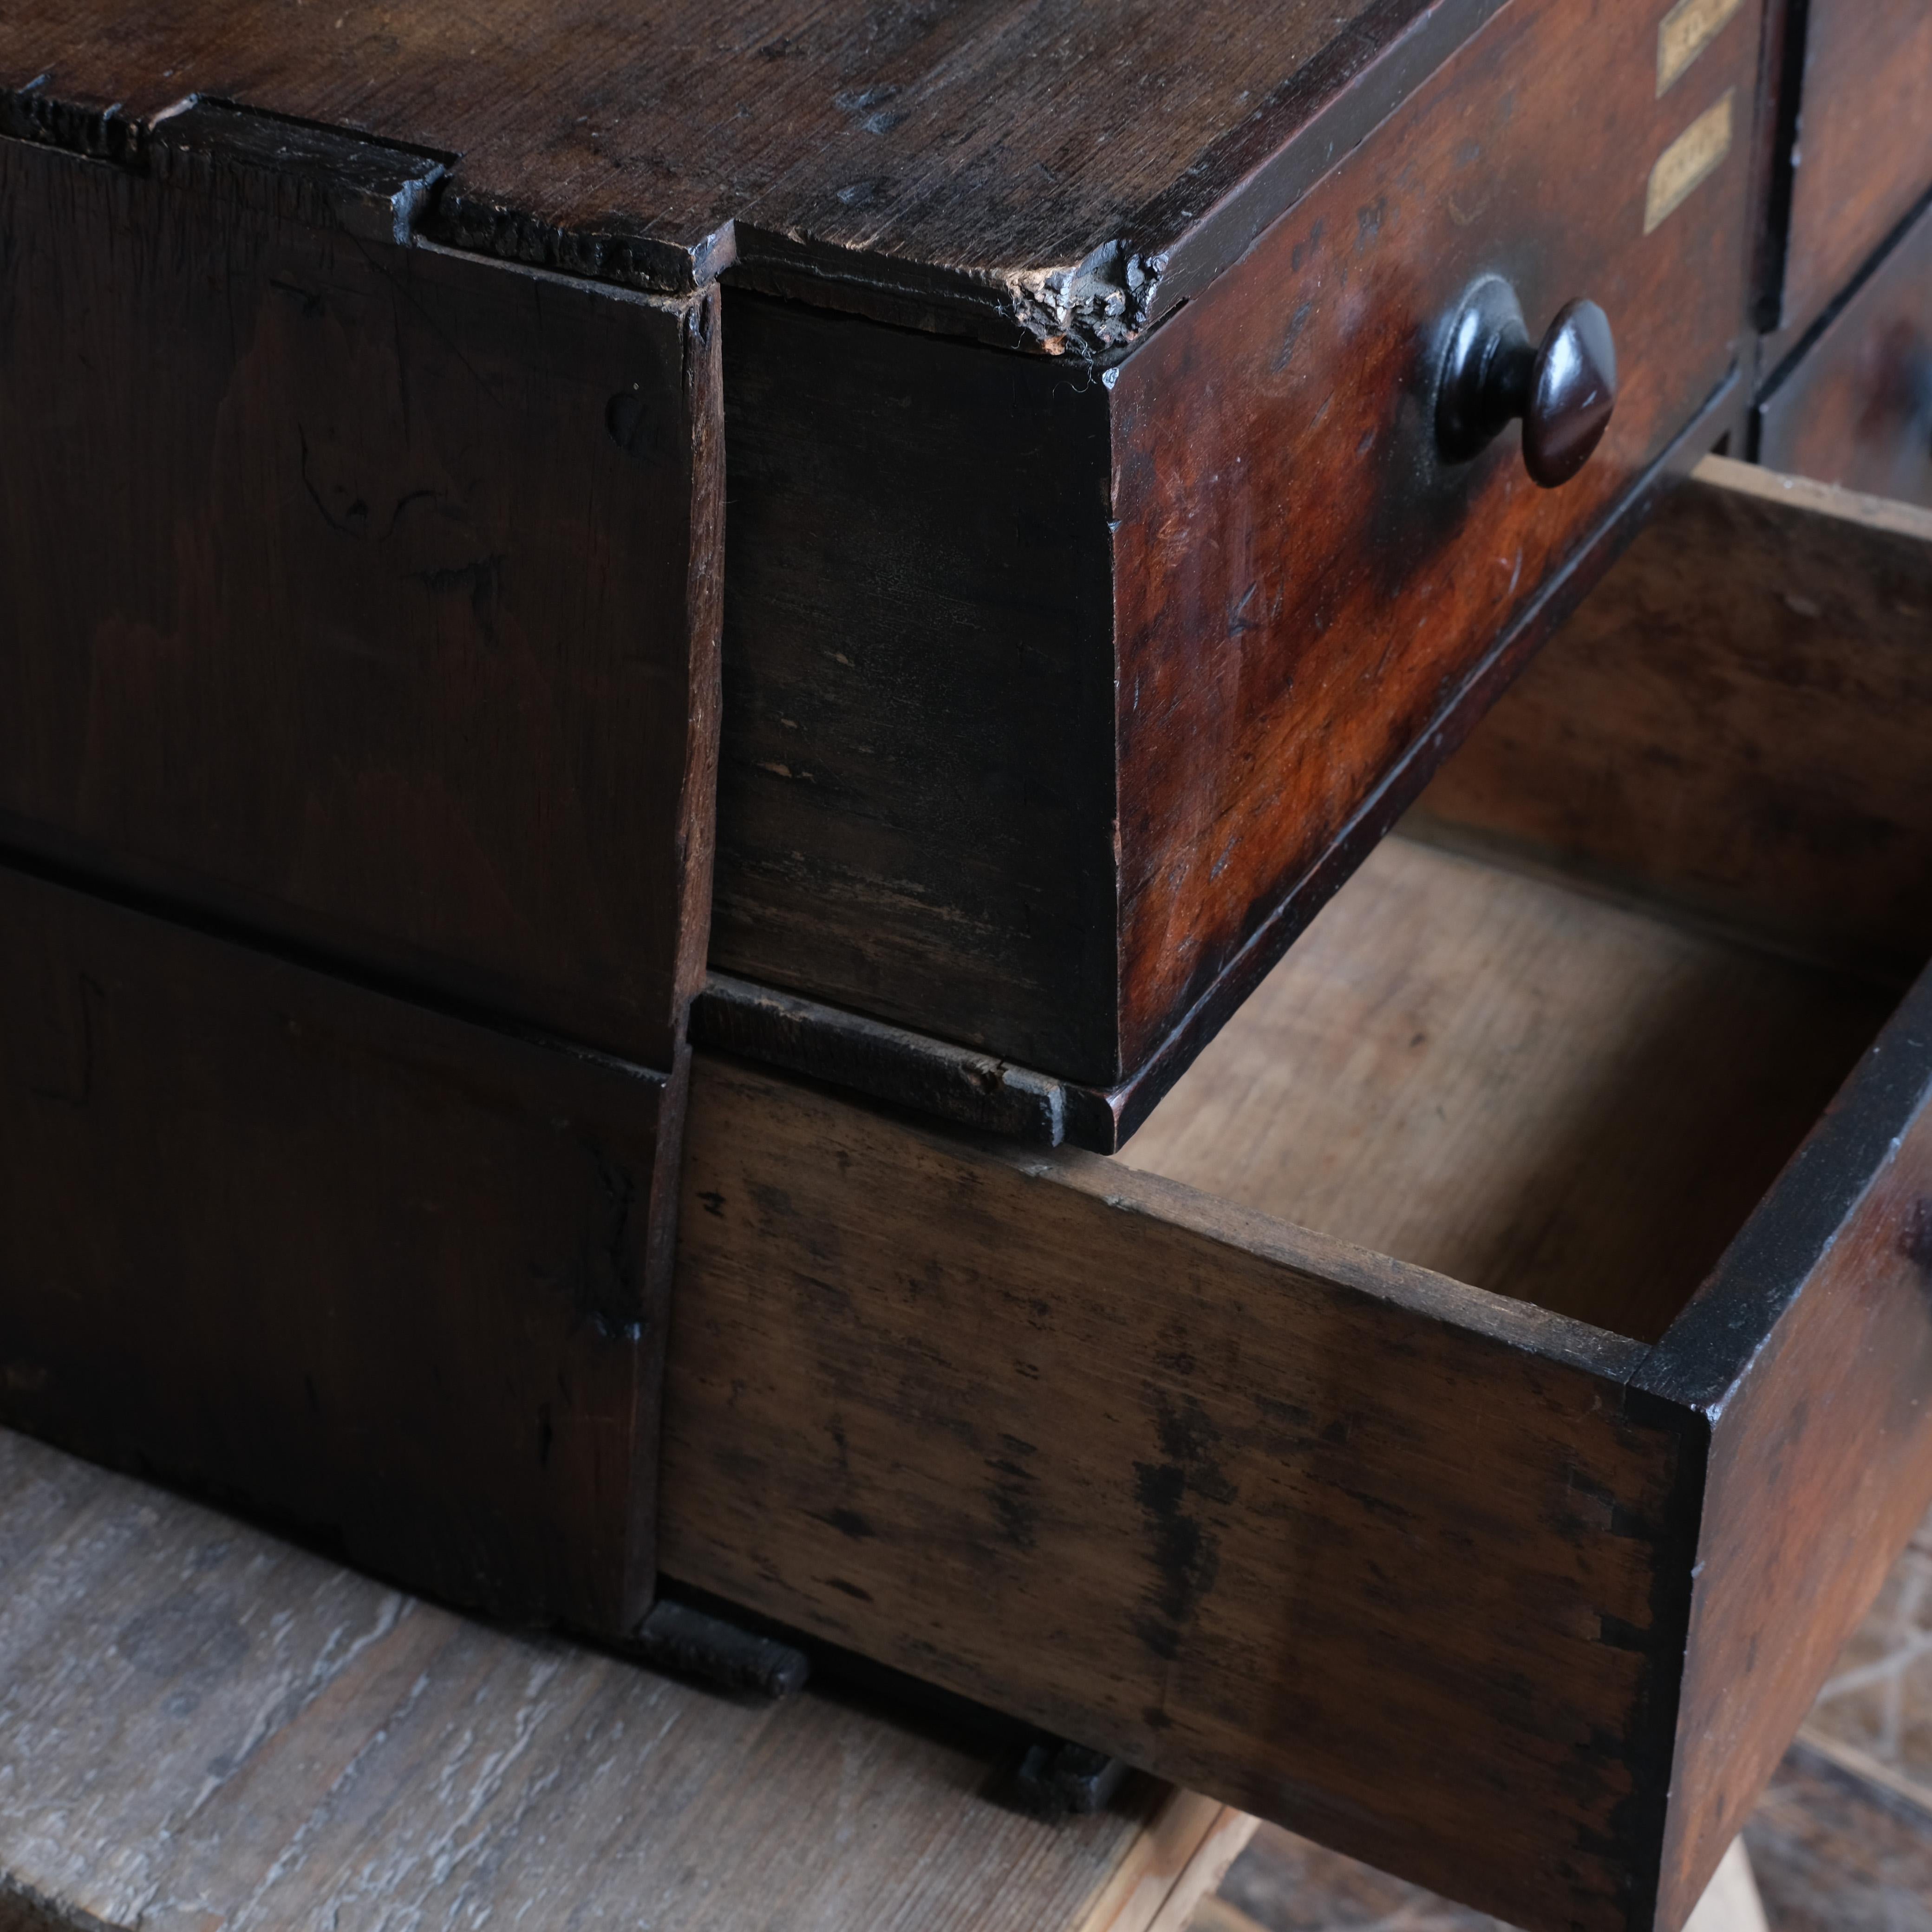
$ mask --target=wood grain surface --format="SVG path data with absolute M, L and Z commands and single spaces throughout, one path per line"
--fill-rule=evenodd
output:
M 1641 1347 L 1082 1154 L 1039 1154 L 953 1138 L 703 1055 L 694 1078 L 665 1442 L 662 1562 L 667 1573 L 1317 1835 L 1532 1926 L 1623 1925 L 1647 1854 L 1628 1795 L 1668 1757 L 1655 1698 L 1676 1673 L 1682 1631 L 1653 1606 L 1682 1516 L 1681 1443 L 1671 1409 L 1624 1400 Z
M 1147 1121 L 1120 1160 L 1252 1208 L 1645 1341 L 1660 1337 L 1718 1258 L 1890 1012 L 1889 992 L 1659 920 L 1642 910 L 1395 837 L 1379 848 Z
M 501 1616 L 627 1632 L 652 1600 L 658 1402 L 682 1082 L 589 1055 L 450 1019 L 256 952 L 10 870 L 0 874 L 0 980 L 10 1020 L 0 1040 L 0 1418 L 109 1462 L 152 1471 L 283 1520 L 373 1570 Z
M 1778 472 L 1812 478 L 1891 500 L 1932 507 L 1932 209 L 1916 220 L 1758 407 L 1756 455 L 1761 464 Z
M 1918 0 L 1807 0 L 1802 86 L 1780 319 L 1768 348 L 1768 364 L 1774 365 L 1825 311 L 1868 259 L 1932 186 L 1932 14 Z
M 1672 904 L 1696 917 L 1902 985 L 1932 952 L 1932 775 L 1923 754 L 1923 721 L 1932 704 L 1932 516 L 1712 458 L 1694 482 L 1660 508 L 1651 526 L 1424 796 L 1412 829 Z
M 1260 12 L 1228 0 L 1186 12 L 1126 0 L 987 0 L 933 10 L 842 4 L 704 8 L 666 0 L 616 14 L 590 0 L 538 7 L 506 0 L 464 9 L 194 0 L 158 11 L 121 0 L 28 0 L 0 20 L 0 88 L 20 94 L 20 118 L 64 140 L 138 148 L 146 127 L 190 94 L 369 133 L 446 160 L 450 176 L 426 216 L 444 238 L 565 270 L 680 292 L 734 262 L 767 282 L 904 319 L 980 328 L 1012 343 L 1090 350 L 1117 344 L 1214 274 L 1498 4 L 1500 0 L 1298 0 Z
M 716 735 L 722 428 L 715 292 L 673 303 L 344 230 L 387 218 L 416 160 L 311 131 L 300 151 L 260 154 L 260 117 L 200 110 L 164 124 L 148 159 L 168 179 L 0 140 L 0 564 L 9 613 L 0 669 L 0 818 L 8 839 L 669 1070 L 704 965 Z
M 1655 24 L 1568 0 L 1522 0 L 1498 14 L 1220 279 L 1098 381 L 994 352 L 731 294 L 724 334 L 732 479 L 715 965 L 1082 1085 L 1109 1148 L 1292 938 L 1396 811 L 1390 788 L 1416 788 L 1530 644 L 1546 596 L 1577 592 L 1732 368 L 1744 291 L 1748 160 L 1742 145 L 1655 233 L 1642 232 L 1648 170 L 1678 133 L 1689 89 L 1703 105 L 1752 86 L 1757 41 L 1744 14 L 1725 25 L 1671 102 L 1655 101 Z M 1484 270 L 1507 273 L 1543 320 L 1587 287 L 1607 304 L 1623 338 L 1627 380 L 1610 440 L 1581 482 L 1554 494 L 1530 484 L 1513 435 L 1472 464 L 1440 460 L 1429 404 L 1442 334 L 1468 282 Z M 1599 156 L 1588 198 L 1556 195 L 1544 162 L 1557 142 Z
M 1500 14 L 1260 243 L 1243 268 L 1202 295 L 1121 366 L 1112 391 L 1120 831 L 1120 1072 L 1144 1060 L 1335 842 L 1400 760 L 1427 735 L 1544 580 L 1592 533 L 1723 382 L 1733 362 L 1744 294 L 1749 166 L 1743 140 L 1654 233 L 1644 229 L 1651 168 L 1688 123 L 1731 92 L 1748 103 L 1758 59 L 1754 19 L 1736 16 L 1673 92 L 1656 99 L 1657 17 L 1651 8 L 1602 8 L 1585 0 L 1520 0 Z M 1606 308 L 1617 337 L 1620 394 L 1607 439 L 1576 482 L 1552 493 L 1530 482 L 1514 430 L 1472 464 L 1445 464 L 1434 445 L 1435 361 L 1463 289 L 1484 272 L 1508 278 L 1538 336 L 1564 302 L 1586 295 Z
M 730 470 L 717 872 L 710 956 L 720 968 L 1044 1070 L 1108 1076 L 1116 1062 L 1113 693 L 1106 392 L 1060 364 L 814 312 L 732 290 L 726 296 L 724 350 Z
M 1773 1771 L 1836 1658 L 1932 1502 L 1932 974 L 1921 980 L 1640 1377 L 1643 1386 L 1695 1405 L 1711 1418 L 1713 1433 L 1672 1790 L 1676 1792 L 1662 1900 L 1666 1912 L 1688 1911 Z
M 903 1719 L 851 1694 L 805 1695 L 779 1706 L 737 1705 L 580 1646 L 472 1624 L 176 1498 L 0 1431 L 0 1927 L 6 1932 L 371 1932 L 404 1924 L 436 1932 L 487 1924 L 729 1932 L 772 1925 L 812 1932 L 1147 1932 L 1222 1809 L 1138 1779 L 1102 1814 L 1046 1825 L 990 1797 L 1000 1766 L 980 1735 Z

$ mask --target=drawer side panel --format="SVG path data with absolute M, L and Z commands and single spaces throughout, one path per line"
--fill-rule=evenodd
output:
M 726 305 L 730 504 L 717 886 L 710 956 L 717 968 L 1064 1075 L 1108 1083 L 1115 1073 L 1115 851 L 1105 394 L 1091 370 L 782 304 L 733 290 Z
M 703 969 L 713 805 L 721 438 L 716 293 L 668 302 L 380 237 L 329 218 L 316 154 L 279 182 L 208 139 L 161 169 L 164 122 L 147 173 L 0 139 L 0 574 L 8 604 L 0 663 L 0 832 L 16 844 L 668 1069 Z M 259 116 L 202 117 L 257 128 Z
M 1932 767 L 1924 753 L 1932 704 L 1932 518 L 1711 458 L 1697 476 L 1660 506 L 1653 522 L 1423 795 L 1408 826 L 1422 835 L 1557 867 L 1852 970 L 1904 986 L 1932 952 Z
M 1703 1292 L 1660 1347 L 1643 1378 L 1682 1400 L 1696 1400 L 1700 1376 L 1720 1387 L 1706 1401 L 1715 1420 L 1678 1730 L 1659 1924 L 1679 1925 L 1748 1814 L 1832 1665 L 1932 1500 L 1932 977 L 1921 982 Z
M 1699 1420 L 1624 1390 L 1642 1348 L 1082 1154 L 1032 1156 L 918 1130 L 782 1079 L 700 1054 L 694 1066 L 668 1398 L 662 1560 L 666 1573 L 1259 1813 L 1531 1928 L 1623 1927 L 1654 1862 L 1702 1438 Z

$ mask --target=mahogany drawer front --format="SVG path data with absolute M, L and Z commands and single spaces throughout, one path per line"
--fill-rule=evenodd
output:
M 703 952 L 715 744 L 718 416 L 715 292 L 665 301 L 410 243 L 408 222 L 439 168 L 419 154 L 235 110 L 204 106 L 160 122 L 136 166 L 0 136 L 0 436 L 17 453 L 0 485 L 0 562 L 8 604 L 0 668 L 0 824 L 8 842 L 669 1070 Z
M 1428 834 L 1382 845 L 1150 1120 L 1126 1162 L 955 1136 L 723 1059 L 695 1067 L 667 1406 L 662 1560 L 667 1574 L 1258 1811 L 1535 1931 L 1678 1930 L 1932 1492 L 1932 982 L 1906 991 L 1799 957 L 1774 876 L 1749 871 L 1752 815 L 1829 822 L 1826 779 L 1858 796 L 1863 739 L 1932 705 L 1932 652 L 1906 626 L 1864 633 L 1861 598 L 1932 584 L 1932 522 L 1905 530 L 1720 480 L 1694 487 L 1681 532 L 1666 517 L 1445 770 Z M 1812 938 L 1888 866 L 1900 895 L 1932 853 L 1932 794 L 1918 765 L 1875 758 L 1869 808 L 1898 826 L 1852 865 L 1819 868 Z M 1667 733 L 1717 703 L 1736 816 L 1726 819 Z M 1724 925 L 1684 922 L 1677 866 L 1732 880 Z M 1670 652 L 1652 648 L 1645 615 L 1660 580 L 1681 582 L 1692 605 Z M 1552 794 L 1599 802 L 1564 840 L 1521 835 Z M 1596 742 L 1633 771 L 1626 800 L 1586 760 L 1564 794 L 1565 748 Z M 1777 598 L 1798 644 L 1768 644 L 1752 595 Z M 1739 574 L 1712 568 L 1711 518 L 1730 520 Z
M 250 1508 L 404 1586 L 499 1617 L 626 1635 L 652 1601 L 658 1394 L 682 1087 L 648 1072 L 465 1022 L 20 870 L 0 867 L 0 980 L 9 1022 L 0 1032 L 0 1420 L 114 1466 L 137 1468 Z
M 731 292 L 724 330 L 730 477 L 714 968 L 1032 1068 L 1082 1088 L 1111 1147 L 1309 917 L 1501 680 L 1528 638 L 1736 367 L 1758 39 L 1755 9 L 1720 14 L 1676 86 L 1658 98 L 1660 7 L 1507 0 L 1220 276 L 1101 375 Z M 1551 491 L 1530 482 L 1514 429 L 1471 461 L 1446 461 L 1436 447 L 1433 399 L 1446 330 L 1467 290 L 1486 274 L 1513 284 L 1536 337 L 1574 297 L 1600 302 L 1616 332 L 1621 394 L 1607 439 L 1577 481 Z
M 1932 14 L 1916 0 L 1807 0 L 1799 84 L 1796 166 L 1792 169 L 1780 323 L 1774 340 L 1774 356 L 1795 344 L 1850 283 L 1862 266 L 1932 187 Z
M 1122 1029 L 1127 1065 L 1144 1056 L 1301 882 L 1396 766 L 1423 742 L 1492 650 L 1724 383 L 1736 358 L 1756 38 L 1748 12 L 1725 20 L 1673 88 L 1658 96 L 1659 9 L 1570 0 L 1515 0 L 1227 275 L 1121 366 L 1112 388 L 1120 763 Z M 1516 290 L 1534 337 L 1571 298 L 1596 300 L 1616 330 L 1620 394 L 1606 439 L 1578 478 L 1556 491 L 1532 483 L 1514 430 L 1468 464 L 1445 464 L 1436 446 L 1433 390 L 1443 327 L 1472 281 L 1499 274 Z
M 1758 459 L 1772 470 L 1824 481 L 1889 499 L 1932 506 L 1932 209 L 1915 220 L 1855 293 L 1757 406 Z

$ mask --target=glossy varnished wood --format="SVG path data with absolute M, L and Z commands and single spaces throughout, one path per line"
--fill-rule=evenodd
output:
M 1774 471 L 1818 479 L 1892 500 L 1932 507 L 1932 209 L 1916 220 L 1758 406 L 1757 460 Z
M 1 140 L 0 373 L 0 565 L 8 609 L 0 668 L 0 820 L 14 841 L 670 1070 L 702 962 L 710 887 L 722 449 L 715 292 L 675 303 L 394 242 L 395 208 L 369 184 L 385 168 L 412 193 L 421 158 L 318 133 L 283 152 L 256 116 L 204 110 L 166 123 L 142 171 Z
M 1120 782 L 1120 1070 L 1138 1066 L 1312 872 L 1402 756 L 1424 738 L 1538 586 L 1610 512 L 1726 378 L 1744 289 L 1745 130 L 1757 56 L 1752 20 L 1740 14 L 1663 100 L 1656 97 L 1656 24 L 1646 10 L 1521 0 L 1501 12 L 1367 144 L 1264 238 L 1240 272 L 1218 282 L 1121 367 L 1112 389 Z M 1609 311 L 1624 377 L 1608 439 L 1576 482 L 1551 494 L 1531 484 L 1514 431 L 1470 464 L 1445 464 L 1435 449 L 1433 360 L 1464 287 L 1483 272 L 1508 278 L 1538 335 L 1565 302 L 1587 295 Z M 1730 100 L 1736 131 L 1713 170 L 1652 232 L 1645 230 L 1652 170 L 1690 122 Z M 1550 158 L 1582 157 L 1588 188 Z
M 0 1040 L 0 1418 L 98 1458 L 194 1486 L 285 1522 L 369 1568 L 496 1615 L 625 1633 L 650 1604 L 664 1296 L 682 1088 L 660 1076 L 456 1021 L 18 872 L 0 872 L 0 980 L 9 1019 Z
M 1774 364 L 1825 312 L 1894 227 L 1932 188 L 1932 14 L 1917 0 L 1804 0 L 1802 62 L 1780 310 L 1768 358 Z

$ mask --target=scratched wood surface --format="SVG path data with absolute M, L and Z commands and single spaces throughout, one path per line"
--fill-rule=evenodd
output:
M 1498 669 L 1546 593 L 1606 560 L 1606 532 L 1727 376 L 1743 305 L 1748 159 L 1742 136 L 1665 223 L 1645 232 L 1646 176 L 1694 112 L 1750 93 L 1756 48 L 1752 16 L 1728 16 L 1677 90 L 1655 99 L 1655 19 L 1574 0 L 1518 0 L 1494 16 L 1223 276 L 1132 351 L 1102 385 L 1051 364 L 728 292 L 724 353 L 731 474 L 715 965 L 1106 1092 L 1138 1075 L 1185 1027 L 1170 1072 L 1273 962 L 1372 836 L 1360 830 L 1394 783 L 1414 789 L 1503 679 Z M 1612 316 L 1624 376 L 1610 437 L 1581 478 L 1556 493 L 1531 483 L 1514 432 L 1469 464 L 1443 463 L 1426 406 L 1440 323 L 1484 270 L 1510 276 L 1539 334 L 1565 302 L 1589 293 Z M 1594 157 L 1587 198 L 1553 204 L 1546 156 L 1567 146 Z M 1138 1119 L 1166 1072 L 1126 1102 Z
M 1924 719 L 1932 704 L 1932 514 L 1714 458 L 1658 511 L 1649 528 L 1426 792 L 1411 823 L 1418 832 L 1520 865 L 1544 865 L 1606 890 L 1666 902 L 1687 915 L 1903 986 L 1932 951 L 1932 772 L 1924 756 Z
M 1178 1932 L 1161 1918 L 1184 1877 L 1210 1886 L 1243 1835 L 1216 1805 L 1137 1779 L 1108 1812 L 1053 1827 L 1016 1814 L 987 1796 L 998 1765 L 982 1738 L 903 1721 L 856 1697 L 811 1693 L 780 1707 L 745 1708 L 567 1642 L 490 1629 L 415 1600 L 198 1506 L 0 1431 L 0 1927 L 5 1932 L 445 1932 L 484 1923 L 728 1932 L 781 1924 L 794 1932 Z
M 1127 1145 L 1122 1162 L 1445 1274 L 1650 1341 L 1662 1335 L 1810 1126 L 1894 1004 L 1886 989 L 1759 952 L 1616 903 L 1397 836 L 1384 842 Z
M 1657 98 L 1655 10 L 1574 0 L 1514 0 L 1262 240 L 1240 269 L 1206 291 L 1122 364 L 1111 391 L 1119 827 L 1120 1076 L 1142 1065 L 1224 972 L 1251 986 L 1308 916 L 1279 916 L 1403 760 L 1412 784 L 1444 755 L 1441 728 L 1463 686 L 1723 383 L 1733 362 L 1745 292 L 1748 110 L 1758 47 L 1752 11 L 1730 15 L 1675 88 Z M 1538 338 L 1564 303 L 1587 296 L 1606 309 L 1616 335 L 1619 394 L 1607 436 L 1581 475 L 1556 492 L 1531 482 L 1514 429 L 1468 464 L 1443 461 L 1428 406 L 1442 322 L 1480 274 L 1506 276 Z M 1709 112 L 1732 128 L 1691 190 L 1661 223 L 1646 222 L 1647 180 L 1689 124 Z M 1551 166 L 1556 154 L 1574 154 L 1577 177 Z
M 50 121 L 82 124 L 110 108 L 123 136 L 191 92 L 374 134 L 446 156 L 452 171 L 440 220 L 448 235 L 554 266 L 678 289 L 734 261 L 801 273 L 826 292 L 1000 316 L 1017 340 L 1091 345 L 1119 339 L 1185 290 L 1186 238 L 1204 229 L 1213 262 L 1232 260 L 1291 191 L 1266 165 L 1304 130 L 1316 170 L 1362 129 L 1322 125 L 1323 110 L 1360 95 L 1370 124 L 1401 92 L 1405 40 L 1450 46 L 1498 0 L 1298 0 L 1260 11 L 1232 0 L 1183 10 L 1132 0 L 985 0 L 947 7 L 656 4 L 616 14 L 592 0 L 537 6 L 509 0 L 470 8 L 196 0 L 159 10 L 116 0 L 30 0 L 0 20 L 0 88 L 36 88 Z
M 244 165 L 255 116 L 179 116 L 154 156 L 195 168 L 191 186 L 0 139 L 0 438 L 17 458 L 0 468 L 0 572 L 8 615 L 0 663 L 0 827 L 15 842 L 668 1071 L 703 959 L 708 914 L 716 734 L 722 423 L 715 291 L 674 302 L 286 218 L 279 195 L 302 171 Z M 317 172 L 352 179 L 370 161 L 359 144 L 332 141 Z M 109 486 L 86 452 L 112 447 L 140 486 Z
M 1642 1347 L 1084 1153 L 1046 1154 L 956 1138 L 748 1068 L 700 1055 L 694 1064 L 666 1421 L 660 1560 L 667 1574 L 1060 1732 L 1536 1928 L 1624 1927 L 1654 1846 L 1654 1821 L 1622 1797 L 1664 1777 L 1660 1688 L 1679 1667 L 1668 1565 L 1682 1530 L 1678 1418 L 1622 1394 Z

